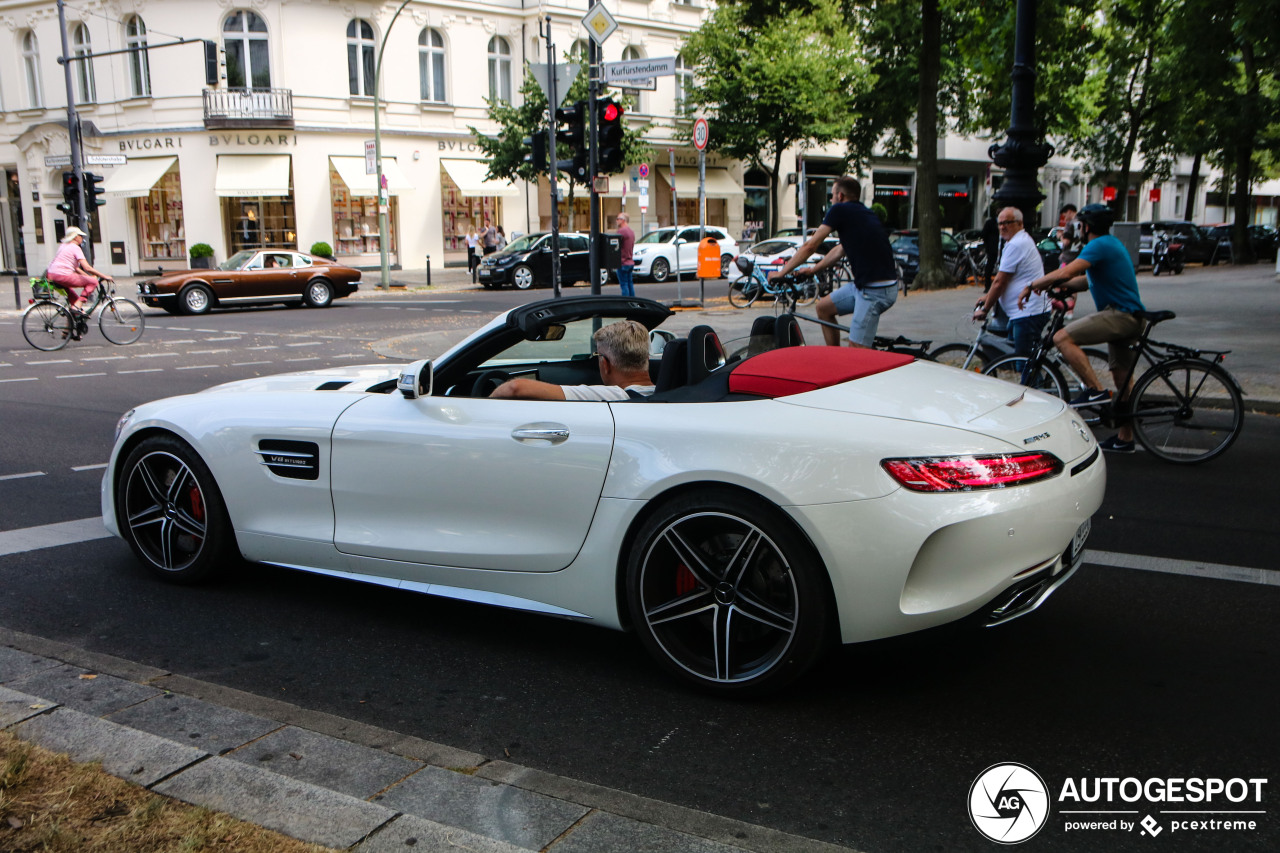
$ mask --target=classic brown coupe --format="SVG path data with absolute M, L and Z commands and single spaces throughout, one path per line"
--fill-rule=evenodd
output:
M 187 270 L 168 274 L 138 284 L 139 297 L 148 306 L 161 308 L 173 314 L 203 314 L 215 307 L 276 303 L 303 303 L 310 307 L 328 307 L 335 298 L 346 297 L 357 290 L 361 271 L 329 260 L 287 249 L 260 249 L 240 251 L 213 270 Z

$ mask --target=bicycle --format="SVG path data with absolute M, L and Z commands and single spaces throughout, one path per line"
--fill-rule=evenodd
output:
M 792 306 L 812 304 L 818 296 L 818 284 L 815 277 L 791 274 L 776 281 L 770 281 L 765 271 L 748 258 L 738 257 L 734 262 L 744 274 L 730 285 L 728 296 L 730 304 L 737 308 L 747 308 L 764 295 L 772 295 L 776 303 L 780 301 Z
M 44 351 L 58 351 L 74 340 L 79 340 L 88 332 L 88 320 L 99 308 L 98 321 L 100 332 L 109 342 L 119 345 L 132 344 L 140 338 L 145 328 L 145 319 L 141 308 L 129 299 L 115 296 L 114 283 L 104 281 L 93 291 L 86 311 L 71 309 L 66 303 L 67 291 L 59 285 L 44 278 L 33 278 L 31 282 L 33 298 L 32 303 L 23 313 L 21 323 L 23 336 L 32 347 Z
M 1204 350 L 1152 340 L 1149 336 L 1157 324 L 1177 317 L 1173 311 L 1137 312 L 1136 316 L 1144 322 L 1143 332 L 1130 346 L 1135 353 L 1134 364 L 1118 387 L 1127 389 L 1137 371 L 1138 358 L 1145 360 L 1149 367 L 1134 382 L 1130 393 L 1113 394 L 1107 402 L 1078 409 L 1085 419 L 1112 428 L 1129 422 L 1139 443 L 1157 458 L 1175 464 L 1196 464 L 1215 458 L 1227 450 L 1237 438 L 1243 425 L 1243 391 L 1235 378 L 1221 365 L 1229 351 Z M 1017 378 L 1024 386 L 1037 387 L 1056 380 L 1064 397 L 1065 379 L 1046 355 L 1046 341 L 1051 345 L 1053 333 L 1048 334 L 1030 358 L 1012 357 L 999 360 L 985 372 L 1007 379 Z

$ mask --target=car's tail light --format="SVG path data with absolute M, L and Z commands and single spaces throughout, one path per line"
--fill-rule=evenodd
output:
M 1034 452 L 975 456 L 929 457 L 882 460 L 881 465 L 896 481 L 909 490 L 924 492 L 952 492 L 999 488 L 1035 482 L 1055 476 L 1063 469 L 1063 462 L 1050 453 Z

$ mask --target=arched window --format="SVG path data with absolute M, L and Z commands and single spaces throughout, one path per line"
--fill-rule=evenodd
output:
M 236 10 L 226 20 L 223 27 L 223 37 L 226 54 L 228 87 L 234 89 L 269 89 L 271 85 L 268 36 L 265 22 L 255 13 L 245 10 Z
M 147 97 L 151 95 L 151 88 L 146 30 L 145 24 L 139 16 L 133 15 L 126 20 L 125 33 L 126 48 L 134 51 L 127 55 L 128 68 L 132 95 L 136 97 Z
M 25 72 L 27 88 L 28 106 L 32 108 L 43 108 L 43 102 L 38 43 L 34 33 L 27 31 L 22 38 L 23 63 Z
M 687 98 L 693 82 L 693 71 L 682 55 L 677 55 L 676 60 L 675 88 L 676 106 L 678 110 L 684 107 Z
M 72 43 L 72 56 L 82 58 L 75 62 L 73 73 L 77 102 L 83 104 L 96 102 L 96 89 L 92 61 L 89 57 L 92 53 L 92 48 L 89 31 L 84 24 L 75 24 L 71 31 Z
M 418 39 L 421 101 L 426 102 L 446 103 L 447 99 L 446 92 L 445 55 L 444 39 L 439 31 L 428 28 L 422 30 Z
M 635 112 L 640 113 L 644 113 L 643 104 L 643 90 L 627 88 L 623 88 L 622 92 L 623 96 L 630 99 L 632 104 L 631 109 Z M 623 62 L 644 59 L 643 55 L 639 48 L 633 46 L 629 46 L 623 49 L 622 58 Z
M 370 23 L 361 19 L 352 19 L 346 29 L 349 84 L 350 95 L 375 97 L 375 53 L 374 32 Z
M 491 100 L 511 101 L 511 52 L 509 44 L 504 38 L 495 36 L 489 41 L 488 49 L 489 95 Z
M 579 64 L 585 68 L 589 60 L 588 43 L 583 39 L 577 39 L 572 44 L 568 52 L 568 62 Z

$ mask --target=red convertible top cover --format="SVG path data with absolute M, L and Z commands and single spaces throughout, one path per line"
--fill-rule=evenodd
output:
M 913 362 L 913 356 L 860 348 L 841 348 L 825 346 L 794 346 L 769 351 L 748 359 L 734 369 L 729 378 L 729 392 L 776 398 L 807 392 L 886 371 Z

